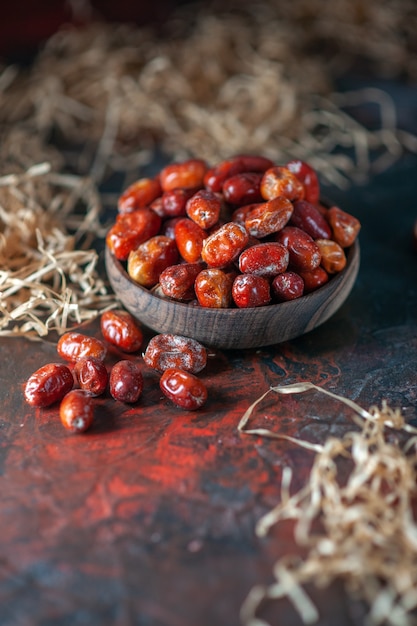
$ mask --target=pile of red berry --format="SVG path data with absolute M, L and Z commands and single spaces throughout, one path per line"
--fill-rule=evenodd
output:
M 57 353 L 63 361 L 46 364 L 33 373 L 25 384 L 24 396 L 27 403 L 36 407 L 46 407 L 59 402 L 59 414 L 63 426 L 74 433 L 84 432 L 91 427 L 94 417 L 94 398 L 102 395 L 108 390 L 113 399 L 125 403 L 137 403 L 142 393 L 144 385 L 142 368 L 147 366 L 160 373 L 159 386 L 163 394 L 178 407 L 188 410 L 200 409 L 207 401 L 207 389 L 203 381 L 196 376 L 207 364 L 207 351 L 201 344 L 190 338 L 168 334 L 158 334 L 150 340 L 142 356 L 135 356 L 141 350 L 143 343 L 142 329 L 131 315 L 123 310 L 113 310 L 101 314 L 101 327 L 102 339 L 72 331 L 63 334 L 57 344 Z M 131 357 L 121 359 L 109 367 L 106 363 L 109 343 Z
M 320 201 L 320 189 L 317 174 L 309 164 L 299 160 L 293 160 L 281 166 L 262 156 L 240 155 L 209 168 L 202 159 L 193 159 L 168 165 L 154 178 L 142 178 L 127 188 L 119 198 L 117 217 L 106 237 L 107 246 L 117 259 L 126 263 L 127 272 L 135 282 L 163 297 L 213 308 L 250 307 L 291 300 L 316 289 L 327 282 L 332 275 L 343 270 L 346 264 L 346 251 L 354 242 L 360 230 L 360 222 L 337 206 L 325 207 Z

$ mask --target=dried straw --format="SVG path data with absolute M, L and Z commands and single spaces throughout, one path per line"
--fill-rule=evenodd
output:
M 263 602 L 281 598 L 288 598 L 298 611 L 305 625 L 318 621 L 318 611 L 303 587 L 307 584 L 313 584 L 320 588 L 326 587 L 338 578 L 343 581 L 349 594 L 366 602 L 369 608 L 368 623 L 374 625 L 410 626 L 416 623 L 417 595 L 417 528 L 413 513 L 413 503 L 416 497 L 417 429 L 406 424 L 400 410 L 393 410 L 383 401 L 381 408 L 371 407 L 368 412 L 350 400 L 309 383 L 270 388 L 278 394 L 299 393 L 315 389 L 350 407 L 358 430 L 348 431 L 342 438 L 330 437 L 321 445 L 297 440 L 266 429 L 246 427 L 254 410 L 266 394 L 253 403 L 241 419 L 238 428 L 241 433 L 289 440 L 315 452 L 313 463 L 307 483 L 297 493 L 290 494 L 292 470 L 285 467 L 282 478 L 281 502 L 258 522 L 256 532 L 259 537 L 265 537 L 273 526 L 284 520 L 295 520 L 294 541 L 306 551 L 305 558 L 286 555 L 279 558 L 274 567 L 275 582 L 267 586 L 257 585 L 249 594 L 240 611 L 244 626 L 267 626 L 267 622 L 257 615 Z M 411 435 L 404 445 L 399 442 L 400 437 L 390 438 L 389 431 Z M 346 462 L 350 463 L 351 468 L 346 478 Z
M 320 2 L 297 0 L 291 3 L 257 2 L 246 6 L 214 8 L 196 4 L 173 15 L 164 26 L 163 34 L 149 28 L 95 23 L 83 29 L 64 29 L 51 38 L 37 57 L 29 74 L 7 66 L 0 75 L 0 124 L 19 123 L 46 138 L 57 132 L 69 142 L 94 142 L 98 147 L 88 165 L 90 175 L 98 182 L 111 171 L 133 171 L 151 159 L 155 145 L 175 159 L 195 155 L 213 162 L 242 151 L 264 154 L 279 162 L 295 156 L 312 162 L 326 181 L 344 187 L 352 180 L 362 180 L 390 165 L 407 149 L 416 149 L 416 143 L 386 119 L 394 108 L 387 94 L 377 90 L 363 90 L 355 95 L 356 104 L 373 103 L 381 108 L 381 128 L 370 130 L 342 110 L 349 102 L 334 91 L 334 70 L 356 52 L 374 60 L 380 55 L 386 68 L 387 56 L 377 41 L 396 49 L 389 56 L 393 74 L 406 66 L 405 47 L 411 59 L 416 61 L 407 38 L 403 42 L 397 31 L 411 28 L 415 14 L 408 0 L 396 0 L 383 7 L 374 2 L 361 12 L 359 5 L 346 0 L 339 0 L 323 9 Z M 407 7 L 404 15 L 396 10 L 401 2 Z M 338 47 L 329 54 L 328 46 Z
M 24 174 L 10 174 L 0 178 L 0 335 L 22 335 L 32 338 L 44 337 L 52 330 L 62 333 L 70 326 L 93 318 L 114 303 L 114 297 L 110 294 L 97 269 L 98 255 L 94 249 L 83 249 L 91 245 L 91 233 L 100 231 L 99 213 L 100 209 L 100 199 L 95 187 L 90 180 L 51 171 L 49 162 L 30 167 Z

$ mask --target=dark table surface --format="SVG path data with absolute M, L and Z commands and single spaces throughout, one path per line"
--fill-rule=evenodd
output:
M 238 626 L 241 605 L 253 584 L 270 582 L 273 563 L 283 554 L 298 550 L 287 527 L 261 540 L 253 532 L 258 519 L 279 501 L 282 469 L 287 465 L 293 468 L 296 482 L 301 487 L 311 467 L 312 454 L 290 443 L 240 435 L 236 429 L 243 412 L 268 386 L 307 380 L 352 399 L 365 407 L 387 400 L 392 407 L 401 407 L 408 421 L 417 423 L 417 255 L 413 247 L 412 229 L 417 215 L 417 155 L 408 154 L 389 170 L 363 185 L 344 190 L 330 189 L 325 192 L 361 220 L 361 269 L 352 293 L 338 312 L 320 328 L 288 343 L 252 351 L 216 352 L 211 356 L 204 377 L 209 389 L 209 401 L 201 412 L 183 412 L 162 399 L 155 376 L 146 370 L 144 398 L 133 408 L 117 403 L 108 396 L 99 399 L 95 425 L 85 436 L 70 436 L 59 424 L 57 407 L 35 411 L 23 402 L 22 385 L 29 375 L 43 364 L 57 359 L 54 342 L 31 343 L 23 339 L 2 338 L 0 344 L 0 624 L 4 626 L 88 625 L 93 626 Z M 288 435 L 321 442 L 330 434 L 339 434 L 347 427 L 333 406 L 313 395 L 288 398 L 281 405 L 278 428 Z M 319 626 L 361 626 L 364 622 L 364 607 L 348 598 L 341 583 L 327 590 L 309 590 L 320 611 Z M 271 623 L 280 626 L 298 626 L 302 621 L 288 603 L 282 602 L 268 610 Z M 414 131 L 417 107 L 415 92 L 399 92 L 399 107 Z M 272 402 L 269 407 L 272 422 L 275 408 Z M 99 333 L 93 324 L 87 332 Z

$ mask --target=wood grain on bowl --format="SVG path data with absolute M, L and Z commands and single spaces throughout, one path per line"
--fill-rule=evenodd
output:
M 312 330 L 328 320 L 343 304 L 353 288 L 359 270 L 360 260 L 360 248 L 357 240 L 347 253 L 347 264 L 344 270 L 332 277 L 328 283 L 315 291 L 296 300 L 254 308 L 240 309 L 235 308 L 221 309 L 209 309 L 158 297 L 136 283 L 131 279 L 120 262 L 106 248 L 105 257 L 108 278 L 115 293 L 126 309 L 143 324 L 158 333 L 169 333 L 178 334 L 194 338 L 207 346 L 224 349 L 255 348 L 280 343 L 294 338 Z

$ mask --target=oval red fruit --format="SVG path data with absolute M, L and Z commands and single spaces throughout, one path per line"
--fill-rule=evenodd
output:
M 72 388 L 74 383 L 74 379 L 70 370 L 66 365 L 57 363 L 50 363 L 41 367 L 29 377 L 24 388 L 24 397 L 27 403 L 32 406 L 45 407 L 61 400 Z
M 94 413 L 93 399 L 90 393 L 81 389 L 76 389 L 69 392 L 63 399 L 60 405 L 59 413 L 61 422 L 65 428 L 73 433 L 82 433 L 89 429 L 93 423 Z
M 195 410 L 199 409 L 206 403 L 208 394 L 206 386 L 201 380 L 191 373 L 177 368 L 168 368 L 162 375 L 160 381 L 160 388 L 166 397 L 179 407 L 188 410 Z
M 264 277 L 248 274 L 240 274 L 235 278 L 232 289 L 232 294 L 235 304 L 240 308 L 248 308 L 262 306 L 269 304 L 271 298 L 269 282 Z
M 110 374 L 110 393 L 115 400 L 126 403 L 135 403 L 139 398 L 143 390 L 143 378 L 142 373 L 138 365 L 132 361 L 128 360 L 120 360 L 112 368 Z

